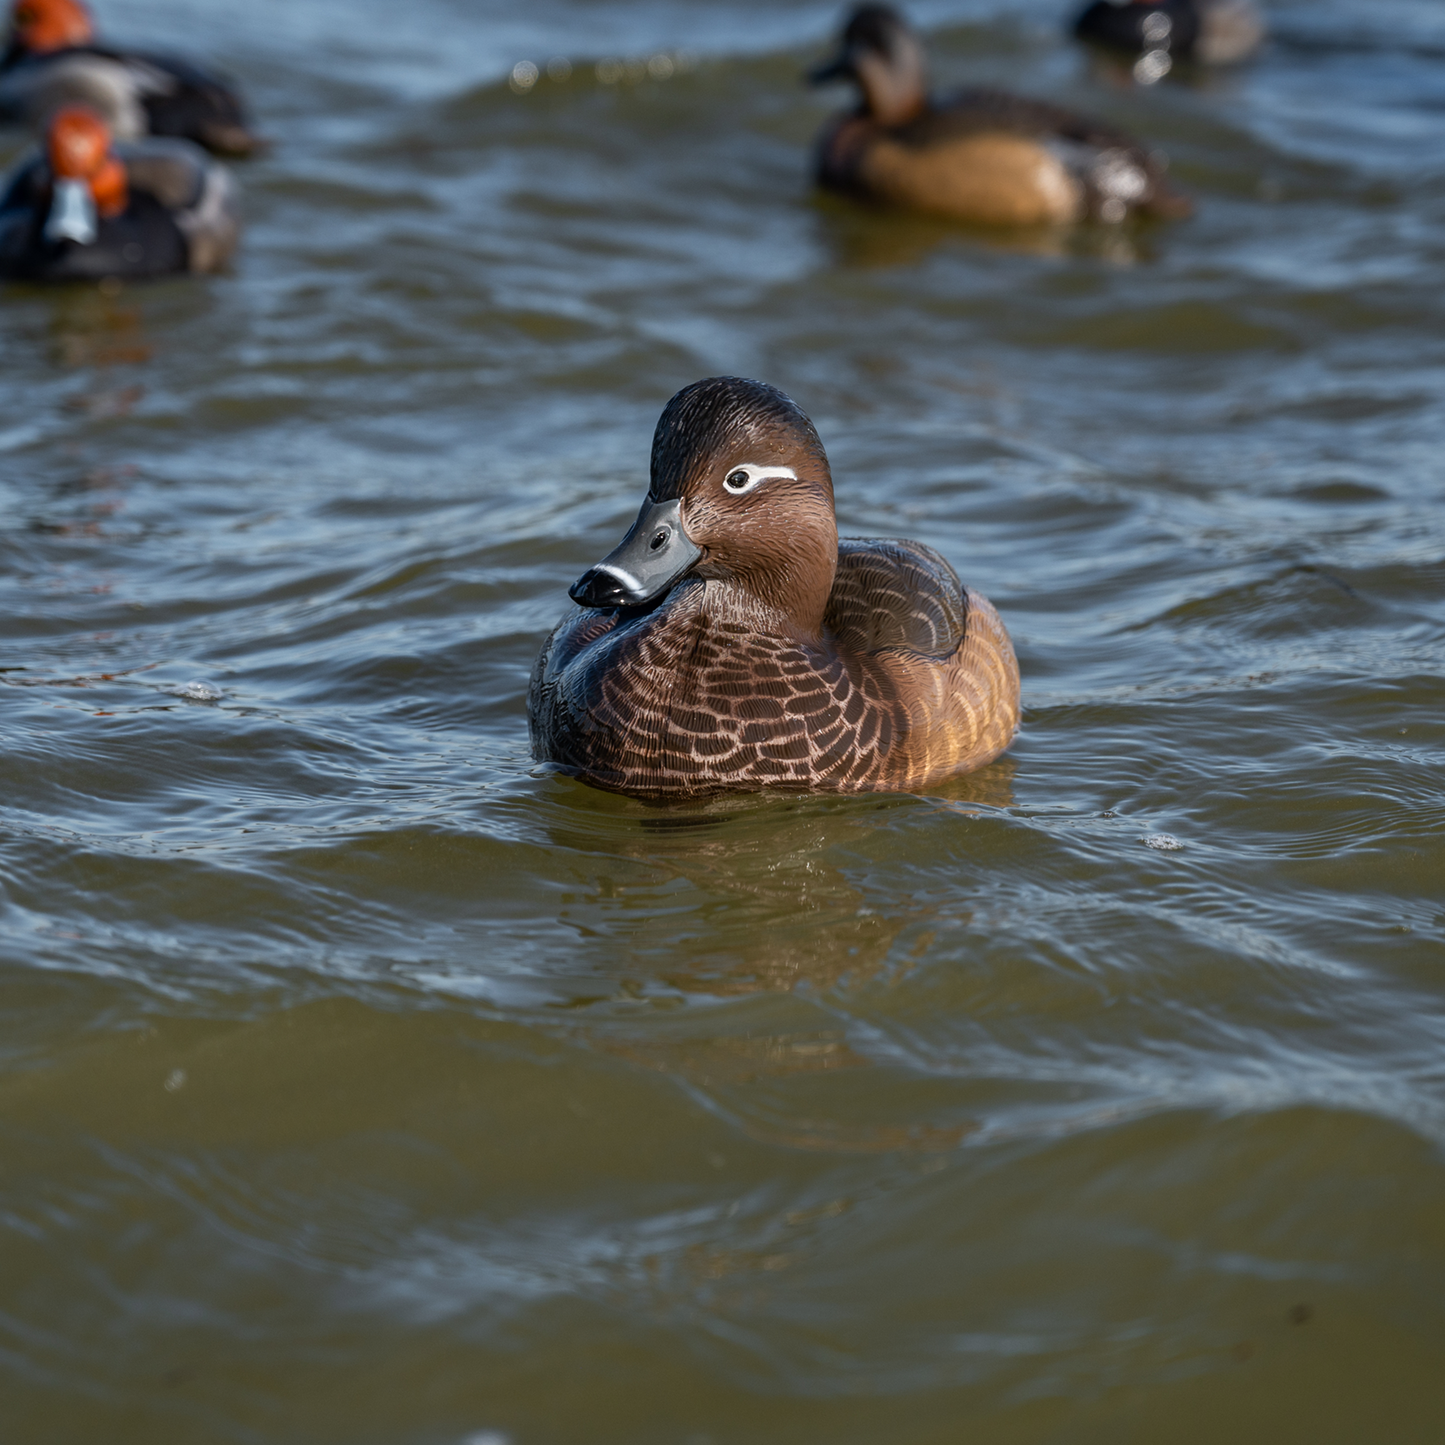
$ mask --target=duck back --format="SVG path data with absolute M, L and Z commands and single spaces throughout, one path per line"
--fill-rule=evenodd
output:
M 256 146 L 248 111 L 237 87 L 228 79 L 180 57 L 165 55 L 136 55 L 132 64 L 148 67 L 160 80 L 142 87 L 142 99 L 151 135 L 184 138 L 222 155 L 248 155 Z
M 1065 223 L 1087 218 L 1118 221 L 1131 209 L 1164 216 L 1188 215 L 1190 204 L 1169 187 L 1160 160 L 1123 132 L 1049 103 L 987 89 L 974 89 L 927 107 L 919 116 L 899 126 L 882 126 L 862 112 L 843 117 L 822 136 L 816 170 L 821 185 L 896 205 L 988 225 L 1040 225 Z
M 35 56 L 19 56 L 0 70 L 0 114 L 39 126 L 62 105 L 81 104 L 101 115 L 119 139 L 134 140 L 146 135 L 185 139 L 221 154 L 247 154 L 256 147 L 247 111 L 237 87 L 226 78 L 177 56 L 117 50 L 103 45 L 83 45 Z
M 598 786 L 654 799 L 751 790 L 856 792 L 911 789 L 992 760 L 1009 744 L 1018 722 L 1018 671 L 1006 633 L 987 600 L 963 588 L 944 558 L 917 543 L 846 539 L 839 544 L 838 567 L 820 639 L 757 630 L 748 619 L 717 608 L 708 583 L 689 577 L 650 609 L 577 609 L 562 621 L 543 648 L 529 688 L 529 722 L 536 756 Z

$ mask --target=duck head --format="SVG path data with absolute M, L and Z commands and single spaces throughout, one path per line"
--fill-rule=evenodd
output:
M 38 55 L 88 44 L 94 37 L 94 23 L 82 0 L 16 0 L 11 11 L 10 44 L 12 50 L 21 54 Z
M 52 116 L 47 133 L 47 154 L 53 179 L 53 200 L 45 231 L 47 241 L 69 240 L 81 245 L 91 244 L 97 237 L 97 217 L 113 217 L 124 211 L 128 202 L 128 185 L 124 166 L 112 152 L 109 127 L 92 112 L 81 107 L 63 107 Z
M 656 600 L 687 576 L 715 582 L 743 609 L 782 617 L 803 636 L 818 635 L 837 566 L 838 548 L 831 475 L 823 446 L 809 418 L 783 392 L 763 382 L 720 376 L 693 383 L 672 397 L 656 426 L 651 455 L 651 484 L 638 518 L 619 547 L 581 577 L 568 593 L 576 602 L 589 607 L 642 606 Z
M 865 4 L 855 8 L 845 26 L 836 58 L 810 72 L 807 78 L 814 86 L 844 79 L 854 81 L 862 90 L 865 108 L 870 117 L 884 125 L 901 125 L 921 113 L 928 104 L 926 57 L 922 45 L 898 12 L 885 5 Z

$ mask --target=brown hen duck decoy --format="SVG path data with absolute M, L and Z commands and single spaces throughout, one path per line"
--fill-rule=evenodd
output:
M 851 80 L 863 93 L 860 107 L 833 120 L 819 137 L 815 173 L 821 186 L 881 203 L 984 225 L 1043 226 L 1090 220 L 1117 223 L 1134 214 L 1167 217 L 1189 215 L 1191 204 L 1167 185 L 1161 159 L 1122 132 L 1051 104 L 988 89 L 967 90 L 946 101 L 934 101 L 928 92 L 926 59 L 921 43 L 895 10 L 869 3 L 851 13 L 836 58 L 810 73 L 811 83 Z
M 533 672 L 527 705 L 534 755 L 589 783 L 636 796 L 665 800 L 732 791 L 851 792 L 916 789 L 987 764 L 1008 747 L 1019 721 L 1019 671 L 1008 635 L 988 599 L 963 586 L 944 557 L 915 541 L 838 539 L 828 458 L 811 420 L 780 390 L 756 381 L 723 376 L 692 383 L 669 401 L 653 436 L 650 489 L 624 541 L 569 589 L 577 604 L 547 639 Z

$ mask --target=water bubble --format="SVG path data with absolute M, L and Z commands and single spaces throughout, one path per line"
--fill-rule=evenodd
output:
M 186 1070 L 177 1068 L 171 1071 L 164 1082 L 164 1089 L 168 1092 L 176 1092 L 183 1088 L 187 1081 Z
M 664 53 L 659 53 L 652 56 L 647 63 L 647 71 L 654 79 L 665 80 L 672 77 L 676 68 L 672 57 Z
M 617 84 L 622 78 L 624 71 L 623 63 L 615 59 L 608 58 L 597 62 L 595 69 L 596 76 L 599 82 L 605 85 Z
M 509 82 L 512 89 L 519 93 L 524 93 L 530 90 L 537 82 L 540 73 L 536 64 L 529 60 L 524 60 L 518 62 L 512 69 Z
M 1145 17 L 1142 26 L 1143 39 L 1152 46 L 1159 46 L 1166 43 L 1172 32 L 1172 19 L 1167 13 L 1155 12 Z
M 191 701 L 204 702 L 214 702 L 223 697 L 225 693 L 219 688 L 202 680 L 193 680 L 184 684 L 167 688 L 165 691 L 171 694 Z
M 568 80 L 571 76 L 573 68 L 571 62 L 564 56 L 554 56 L 547 62 L 546 71 L 548 76 L 552 81 L 560 83 Z
M 1183 842 L 1173 835 L 1165 833 L 1157 833 L 1144 836 L 1141 841 L 1148 847 L 1160 851 L 1178 851 L 1184 848 Z

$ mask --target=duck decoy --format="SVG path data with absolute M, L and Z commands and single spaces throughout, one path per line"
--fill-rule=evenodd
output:
M 1190 203 L 1167 185 L 1161 159 L 1120 131 L 1050 104 L 990 89 L 972 89 L 938 102 L 929 96 L 924 48 L 899 14 L 888 6 L 867 3 L 854 10 L 844 29 L 838 56 L 809 73 L 813 85 L 848 79 L 861 89 L 861 106 L 834 119 L 823 131 L 816 151 L 816 177 L 822 187 L 887 204 L 989 226 L 1045 226 L 1091 219 L 1115 224 L 1132 214 L 1173 217 L 1190 214 Z
M 854 792 L 914 790 L 989 763 L 1008 747 L 1019 721 L 1019 673 L 1008 634 L 988 599 L 963 585 L 942 555 L 914 541 L 838 538 L 829 461 L 813 424 L 794 402 L 770 384 L 721 376 L 684 387 L 665 407 L 653 437 L 649 492 L 624 541 L 570 587 L 574 608 L 550 635 L 533 670 L 527 701 L 535 758 L 601 788 L 660 801 L 735 791 Z
M 1091 0 L 1074 20 L 1073 33 L 1078 39 L 1113 51 L 1155 57 L 1152 79 L 1166 74 L 1174 59 L 1193 60 L 1209 65 L 1238 63 L 1260 47 L 1266 34 L 1263 18 L 1254 0 Z
M 84 105 L 102 116 L 118 140 L 129 141 L 149 135 L 183 138 L 221 155 L 246 156 L 259 148 L 243 100 L 232 81 L 180 57 L 119 49 L 97 41 L 93 20 L 82 0 L 14 0 L 8 47 L 0 61 L 0 119 L 25 122 L 41 131 L 53 112 L 66 105 Z
M 114 147 L 105 121 L 81 107 L 66 107 L 52 117 L 42 151 L 21 162 L 0 195 L 0 277 L 30 280 L 146 279 L 171 274 L 214 271 L 230 257 L 240 233 L 234 184 L 225 168 L 189 142 L 162 137 Z

